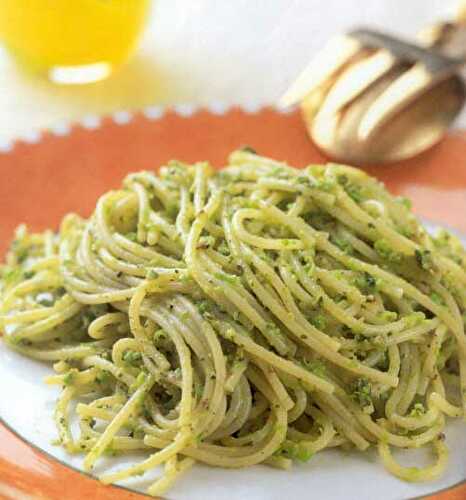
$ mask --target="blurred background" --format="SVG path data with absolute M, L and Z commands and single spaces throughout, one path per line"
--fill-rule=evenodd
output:
M 86 85 L 57 85 L 33 71 L 26 71 L 24 65 L 16 63 L 0 42 L 0 143 L 6 144 L 12 139 L 33 137 L 33 131 L 88 116 L 120 110 L 136 110 L 151 105 L 186 103 L 203 104 L 214 101 L 230 104 L 236 103 L 257 106 L 275 102 L 315 53 L 332 35 L 352 26 L 367 25 L 410 37 L 426 24 L 453 15 L 458 4 L 453 0 L 190 0 L 147 0 L 151 4 L 144 32 L 132 57 L 117 71 L 107 79 Z M 4 8 L 14 0 L 0 0 L 0 17 Z M 456 126 L 466 127 L 466 116 L 464 112 Z

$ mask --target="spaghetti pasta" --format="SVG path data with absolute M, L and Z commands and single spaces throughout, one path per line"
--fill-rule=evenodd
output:
M 466 252 L 457 239 L 445 231 L 431 237 L 413 215 L 406 200 L 392 197 L 379 182 L 357 169 L 340 165 L 311 165 L 302 171 L 244 149 L 231 153 L 228 166 L 217 172 L 207 163 L 188 165 L 173 161 L 158 171 L 129 174 L 121 189 L 102 195 L 90 219 L 67 215 L 57 233 L 32 234 L 20 225 L 0 273 L 0 323 L 7 346 L 34 359 L 53 362 L 56 373 L 46 382 L 64 387 L 54 413 L 61 443 L 70 453 L 85 452 L 84 467 L 89 471 L 105 452 L 123 453 L 138 449 L 148 452 L 146 460 L 100 478 L 106 483 L 122 480 L 163 465 L 161 476 L 147 491 L 158 496 L 197 461 L 230 469 L 263 463 L 288 469 L 292 460 L 306 461 L 314 454 L 330 447 L 378 448 L 381 461 L 390 472 L 405 480 L 420 481 L 436 478 L 445 469 L 448 453 L 442 438 L 446 417 L 466 416 Z M 438 461 L 426 468 L 400 466 L 391 454 L 391 447 L 414 448 L 430 445 L 437 451 Z M 71 428 L 73 419 L 79 423 L 79 433 Z M 78 401 L 75 411 L 69 404 Z

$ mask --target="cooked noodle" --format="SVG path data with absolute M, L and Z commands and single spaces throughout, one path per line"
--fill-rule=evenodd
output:
M 147 492 L 158 496 L 197 461 L 220 467 L 242 467 L 262 463 L 287 469 L 293 460 L 303 460 L 328 447 L 378 448 L 381 461 L 390 472 L 406 480 L 430 480 L 441 474 L 447 462 L 447 449 L 442 441 L 446 418 L 466 415 L 466 252 L 455 237 L 446 232 L 430 237 L 412 214 L 406 201 L 391 196 L 380 183 L 353 167 L 312 165 L 301 171 L 243 149 L 232 153 L 228 167 L 218 172 L 205 163 L 190 166 L 173 161 L 159 170 L 128 175 L 122 189 L 102 195 L 90 219 L 67 215 L 57 233 L 30 234 L 23 225 L 19 228 L 0 274 L 0 320 L 6 345 L 31 358 L 53 362 L 56 373 L 46 381 L 63 387 L 54 415 L 61 445 L 70 453 L 85 452 L 84 467 L 90 471 L 103 454 L 147 450 L 147 459 L 128 468 L 101 476 L 105 483 L 119 481 L 163 465 L 163 473 Z M 394 460 L 390 448 L 414 448 L 431 445 L 438 455 L 435 464 L 424 468 L 403 467 Z M 79 434 L 70 425 L 77 418 Z M 79 401 L 72 416 L 71 401 Z

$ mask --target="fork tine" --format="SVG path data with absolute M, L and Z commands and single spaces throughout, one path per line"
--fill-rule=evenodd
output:
M 440 80 L 434 76 L 427 70 L 423 64 L 418 63 L 398 77 L 381 95 L 376 98 L 367 111 L 360 123 L 357 134 L 359 141 L 365 141 L 369 139 L 389 120 L 397 113 L 418 97 L 427 91 Z
M 458 10 L 457 17 L 457 21 L 460 23 L 466 24 L 466 1 L 463 0 L 460 5 Z
M 361 43 L 346 35 L 332 38 L 304 70 L 291 86 L 279 100 L 279 105 L 285 107 L 290 106 L 297 103 L 316 89 L 354 57 L 362 48 Z
M 347 68 L 335 83 L 329 92 L 322 107 L 322 113 L 336 113 L 351 102 L 363 92 L 372 84 L 383 76 L 398 63 L 397 59 L 387 51 L 380 50 L 372 55 L 353 64 Z

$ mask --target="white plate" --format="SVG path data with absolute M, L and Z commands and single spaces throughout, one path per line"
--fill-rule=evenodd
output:
M 466 426 L 462 420 L 448 421 L 446 432 L 446 442 L 450 451 L 449 463 L 445 474 L 437 481 L 426 483 L 412 484 L 404 482 L 392 476 L 383 468 L 374 451 L 364 453 L 329 450 L 319 453 L 306 464 L 295 464 L 291 471 L 282 471 L 263 466 L 258 466 L 237 470 L 227 470 L 197 465 L 178 480 L 168 494 L 168 498 L 179 500 L 229 500 L 234 499 L 251 500 L 314 499 L 337 500 L 343 499 L 350 500 L 395 500 L 420 496 L 452 486 L 466 478 Z M 9 350 L 0 341 L 0 418 L 24 439 L 76 469 L 82 470 L 82 456 L 70 456 L 61 447 L 50 444 L 56 437 L 56 429 L 52 418 L 58 390 L 43 383 L 43 378 L 52 372 L 50 365 L 29 359 Z M 96 469 L 96 474 L 103 471 L 103 467 L 119 468 L 142 459 L 141 455 L 105 458 Z M 136 478 L 124 485 L 143 493 L 150 482 L 156 477 L 159 471 L 155 470 L 143 478 Z M 402 458 L 405 464 L 412 456 L 415 463 L 432 458 L 422 451 L 407 451 L 408 456 Z M 466 238 L 462 236 L 462 241 L 466 246 Z M 436 228 L 431 224 L 425 224 L 430 228 Z

